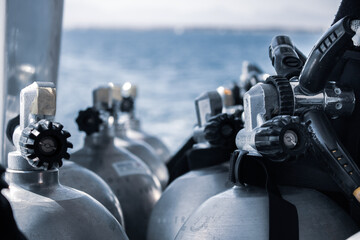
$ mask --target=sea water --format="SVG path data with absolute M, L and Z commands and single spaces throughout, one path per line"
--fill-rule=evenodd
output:
M 242 64 L 245 60 L 257 63 L 267 73 L 274 74 L 268 54 L 268 48 L 272 38 L 276 35 L 283 34 L 290 36 L 296 46 L 307 56 L 322 32 L 268 31 L 250 31 L 207 29 L 197 30 L 177 30 L 167 29 L 145 30 L 109 30 L 79 29 L 77 30 L 64 30 L 62 37 L 62 43 L 58 85 L 57 120 L 63 123 L 72 135 L 71 140 L 74 144 L 74 151 L 82 147 L 84 133 L 79 133 L 75 120 L 79 111 L 92 105 L 92 90 L 97 87 L 108 82 L 123 83 L 127 81 L 134 83 L 138 86 L 138 97 L 136 101 L 136 113 L 142 124 L 144 130 L 161 138 L 173 153 L 191 136 L 196 119 L 194 105 L 194 99 L 205 91 L 215 90 L 220 85 L 231 86 L 232 82 L 238 82 Z

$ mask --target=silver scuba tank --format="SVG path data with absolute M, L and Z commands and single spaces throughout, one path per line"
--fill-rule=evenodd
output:
M 168 170 L 163 162 L 156 154 L 149 144 L 143 142 L 129 138 L 127 135 L 125 124 L 121 122 L 121 115 L 120 106 L 122 98 L 121 93 L 121 86 L 113 85 L 115 84 L 111 83 L 109 85 L 112 91 L 112 97 L 113 99 L 112 104 L 112 108 L 113 126 L 115 137 L 115 145 L 119 148 L 123 148 L 127 150 L 141 159 L 150 169 L 159 180 L 163 190 L 167 185 L 169 178 Z
M 131 139 L 137 140 L 145 142 L 151 146 L 162 161 L 166 163 L 170 158 L 171 154 L 167 146 L 160 139 L 155 136 L 149 134 L 142 130 L 141 126 L 140 121 L 135 115 L 135 111 L 134 106 L 137 95 L 137 86 L 129 82 L 123 83 L 122 90 L 123 101 L 122 104 L 122 111 L 123 113 L 121 117 L 121 122 L 125 123 L 127 134 L 127 136 Z
M 75 162 L 95 172 L 107 182 L 119 200 L 123 210 L 127 233 L 130 239 L 144 239 L 149 217 L 153 207 L 161 195 L 161 187 L 158 179 L 154 176 L 146 165 L 138 158 L 126 150 L 117 148 L 114 144 L 114 134 L 108 123 L 110 115 L 109 111 L 112 102 L 111 89 L 108 87 L 97 90 L 94 94 L 94 107 L 80 112 L 76 120 L 79 125 L 79 129 L 87 133 L 83 148 L 72 154 L 71 158 Z
M 147 239 L 149 240 L 174 239 L 178 231 L 187 219 L 198 206 L 210 197 L 220 192 L 224 191 L 231 186 L 226 183 L 226 178 L 228 174 L 228 165 L 217 165 L 215 166 L 191 171 L 178 178 L 167 187 L 160 199 L 153 209 L 149 223 L 147 234 Z
M 63 185 L 71 187 L 84 192 L 88 194 L 94 198 L 102 204 L 118 221 L 121 225 L 125 228 L 124 218 L 120 203 L 114 193 L 106 182 L 99 176 L 86 168 L 79 165 L 71 161 L 63 160 L 63 165 L 59 171 L 59 177 L 60 181 Z
M 72 145 L 66 140 L 71 135 L 62 129 L 62 125 L 51 121 L 55 114 L 56 104 L 54 96 L 54 84 L 47 82 L 36 82 L 20 91 L 20 126 L 14 131 L 14 142 L 17 150 L 8 154 L 8 168 L 6 174 L 6 180 L 9 185 L 9 190 L 5 190 L 4 193 L 13 208 L 15 219 L 20 229 L 28 239 L 41 240 L 58 238 L 79 239 L 128 239 L 122 227 L 105 207 L 88 195 L 80 191 L 60 185 L 58 168 L 62 165 L 62 159 L 71 157 L 66 150 Z
M 97 175 L 91 171 L 79 165 L 67 160 L 63 160 L 63 165 L 59 173 L 59 177 L 63 185 L 71 187 L 84 192 L 88 194 L 93 197 L 105 206 L 121 224 L 123 227 L 124 225 L 123 214 L 118 200 L 106 182 Z M 8 123 L 7 134 L 11 143 L 13 140 L 12 136 L 15 129 L 19 124 L 19 119 L 15 120 Z M 56 99 L 56 90 L 54 87 L 53 91 L 53 95 L 48 96 L 49 99 L 53 98 Z
M 216 154 L 218 150 L 212 151 L 209 144 L 204 137 L 204 128 L 210 117 L 222 112 L 221 97 L 217 92 L 213 91 L 202 95 L 196 99 L 195 103 L 198 120 L 198 125 L 195 129 L 194 134 L 197 143 L 193 147 L 193 149 L 203 151 L 199 154 L 206 156 L 200 159 L 189 157 L 188 161 L 191 171 L 177 178 L 168 186 L 155 206 L 150 218 L 147 236 L 148 240 L 174 239 L 179 229 L 196 208 L 207 199 L 212 196 L 228 189 L 232 186 L 227 180 L 228 172 L 229 169 L 225 159 L 221 159 L 222 154 Z M 209 150 L 208 155 L 204 155 L 206 150 Z
M 192 214 L 181 228 L 175 239 L 225 239 L 229 240 L 246 239 L 269 239 L 269 221 L 268 198 L 265 190 L 257 187 L 249 187 L 234 186 L 233 188 L 208 199 Z M 322 194 L 313 189 L 289 188 L 281 188 L 282 196 L 296 206 L 298 213 L 300 239 L 344 239 L 355 233 L 358 229 L 350 217 L 336 204 Z

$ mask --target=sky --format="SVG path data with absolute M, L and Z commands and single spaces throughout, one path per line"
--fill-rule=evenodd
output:
M 261 29 L 274 28 L 314 30 L 325 29 L 331 24 L 341 0 L 65 0 L 64 13 L 64 28 L 150 28 L 165 27 L 176 28 L 203 27 L 253 29 Z

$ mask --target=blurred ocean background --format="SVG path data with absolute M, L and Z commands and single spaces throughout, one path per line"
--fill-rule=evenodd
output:
M 270 30 L 262 31 L 251 31 L 206 29 L 184 29 L 122 30 L 96 29 L 81 30 L 67 30 L 63 31 L 58 86 L 58 95 L 57 120 L 63 123 L 72 135 L 71 140 L 74 145 L 74 152 L 82 147 L 84 134 L 79 132 L 75 123 L 78 112 L 92 105 L 92 89 L 109 82 L 122 83 L 129 81 L 138 86 L 138 97 L 136 103 L 136 113 L 142 124 L 144 130 L 161 138 L 173 153 L 182 145 L 192 133 L 193 127 L 196 122 L 194 104 L 194 99 L 203 92 L 216 89 L 219 85 L 230 86 L 232 82 L 238 82 L 242 64 L 245 60 L 257 63 L 267 73 L 274 74 L 268 55 L 268 47 L 274 35 L 285 34 L 290 36 L 296 46 L 307 56 L 322 32 L 299 32 Z

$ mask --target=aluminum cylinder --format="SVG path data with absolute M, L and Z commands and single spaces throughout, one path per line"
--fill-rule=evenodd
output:
M 101 132 L 86 136 L 83 148 L 72 154 L 71 159 L 75 162 L 93 171 L 103 178 L 111 188 L 119 200 L 121 204 L 125 219 L 126 231 L 130 239 L 145 239 L 147 226 L 151 211 L 161 194 L 161 188 L 159 180 L 153 175 L 148 167 L 138 158 L 126 150 L 121 150 L 114 145 L 114 138 L 108 135 L 106 129 Z
M 228 189 L 232 186 L 227 182 L 228 171 L 228 167 L 224 164 L 197 170 L 191 171 L 180 177 L 170 184 L 164 192 L 152 212 L 147 233 L 147 240 L 159 240 L 174 239 L 177 233 L 183 224 L 198 206 L 210 197 Z
M 201 205 L 191 216 L 181 228 L 176 237 L 175 240 L 194 239 L 225 239 L 229 240 L 242 239 L 256 240 L 269 239 L 269 212 L 268 197 L 265 189 L 249 186 L 245 187 L 235 186 L 233 188 L 210 198 Z M 297 209 L 299 220 L 299 239 L 345 239 L 358 231 L 358 228 L 351 218 L 335 203 L 324 195 L 314 190 L 301 188 L 287 187 L 280 188 L 283 198 L 295 205 Z

